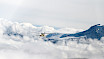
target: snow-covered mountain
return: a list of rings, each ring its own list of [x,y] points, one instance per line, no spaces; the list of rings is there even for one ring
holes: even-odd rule
[[[78,37],[82,36],[86,36],[87,39],[91,38],[92,39],[96,39],[100,40],[103,36],[104,38],[104,26],[103,25],[101,26],[100,24],[96,24],[98,25],[91,26],[89,29],[82,32],[77,33],[73,34],[65,34],[60,37],[61,38],[71,36]]]
[[[82,58],[94,59],[98,58],[100,59],[104,59],[104,39],[103,34],[104,36],[103,28],[104,30],[103,26],[95,25],[89,28],[88,30],[84,31],[81,29],[65,28],[55,29],[54,27],[46,26],[42,26],[38,27],[33,25],[29,23],[22,23],[7,21],[9,20],[0,19],[0,59],[59,59]],[[89,38],[86,40],[82,38],[81,37],[81,42],[84,42],[79,44],[77,40],[69,40],[69,35],[75,35],[73,36],[78,37],[86,35]],[[38,36],[42,33],[46,33],[46,37],[42,37]],[[100,34],[101,36],[100,40],[97,40],[98,37],[95,36]],[[92,39],[88,39],[91,38],[92,36]],[[88,44],[85,43],[88,42]],[[88,34],[89,33],[91,34]],[[62,38],[63,37],[65,38]],[[92,40],[93,39],[95,40]]]
[[[48,38],[55,36],[59,36],[60,38],[69,37],[76,37],[87,36],[84,38],[89,39],[89,38],[93,39],[97,39],[100,40],[103,36],[104,38],[104,26],[103,25],[101,26],[100,24],[96,24],[98,25],[91,26],[89,29],[84,31],[71,34],[67,34],[57,33],[53,33],[46,36]],[[61,36],[58,35],[63,35]]]

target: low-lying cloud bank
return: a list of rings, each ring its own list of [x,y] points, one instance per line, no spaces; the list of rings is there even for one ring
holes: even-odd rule
[[[80,29],[65,28],[59,29],[57,30],[52,27],[46,26],[37,27],[32,25],[33,24],[27,23],[23,23],[13,22],[2,19],[0,19],[0,59],[62,59],[67,58],[65,59],[76,58],[80,58],[97,59],[104,59],[104,36],[99,42],[97,39],[91,40],[93,39],[89,39],[86,41],[83,42],[89,42],[87,43],[77,43],[77,41],[68,41],[66,46],[64,40],[62,41],[64,42],[58,42],[61,44],[54,44],[48,41],[49,42],[46,42],[42,39],[44,38],[39,37],[40,34],[45,32],[46,33],[75,33],[80,31],[84,31]]]

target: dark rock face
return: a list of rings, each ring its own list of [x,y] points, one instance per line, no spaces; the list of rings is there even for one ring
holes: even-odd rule
[[[77,37],[86,36],[88,40],[88,38],[94,39],[96,39],[100,40],[102,36],[103,38],[104,36],[104,26],[100,26],[100,24],[96,24],[98,25],[91,26],[88,30],[81,32],[73,34],[64,34],[59,38],[62,38],[70,36]]]

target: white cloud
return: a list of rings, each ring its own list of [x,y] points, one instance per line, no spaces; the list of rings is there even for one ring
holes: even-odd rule
[[[93,39],[87,39],[89,40],[82,39],[81,42],[83,43],[77,43],[77,40],[73,41],[70,41],[70,40],[66,42],[67,44],[66,46],[65,43],[64,39],[66,40],[70,38],[66,38],[60,39],[61,38],[51,37],[60,41],[61,39],[62,41],[57,43],[60,43],[57,45],[58,44],[53,44],[50,42],[43,41],[44,38],[42,38],[37,36],[39,32],[41,33],[42,31],[47,33],[54,32],[55,29],[52,27],[44,26],[40,27],[36,27],[31,24],[27,23],[23,23],[13,22],[2,19],[2,21],[0,18],[0,31],[1,29],[0,34],[0,58],[3,59],[31,59],[29,58],[34,59],[60,59],[77,58],[82,58],[95,59],[97,58],[104,59],[104,36],[101,40],[103,41],[98,41],[97,39],[91,40]],[[83,31],[81,30],[68,28],[64,28],[62,29],[56,30],[56,32],[65,33],[73,33],[71,32],[75,33],[77,31]],[[16,35],[12,33],[16,33],[24,35],[22,39],[19,35],[15,36]],[[11,36],[8,36],[8,34],[11,34]],[[45,38],[45,39],[49,39],[47,38]],[[33,32],[34,34],[31,33]]]

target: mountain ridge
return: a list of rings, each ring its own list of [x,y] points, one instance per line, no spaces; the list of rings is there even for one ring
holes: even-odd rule
[[[87,30],[73,34],[64,34],[59,38],[69,37],[70,36],[77,37],[86,36],[88,40],[89,38],[93,39],[97,39],[100,40],[102,36],[103,37],[104,37],[104,33],[103,29],[104,31],[104,26],[102,24],[102,26],[99,24],[92,26]]]

